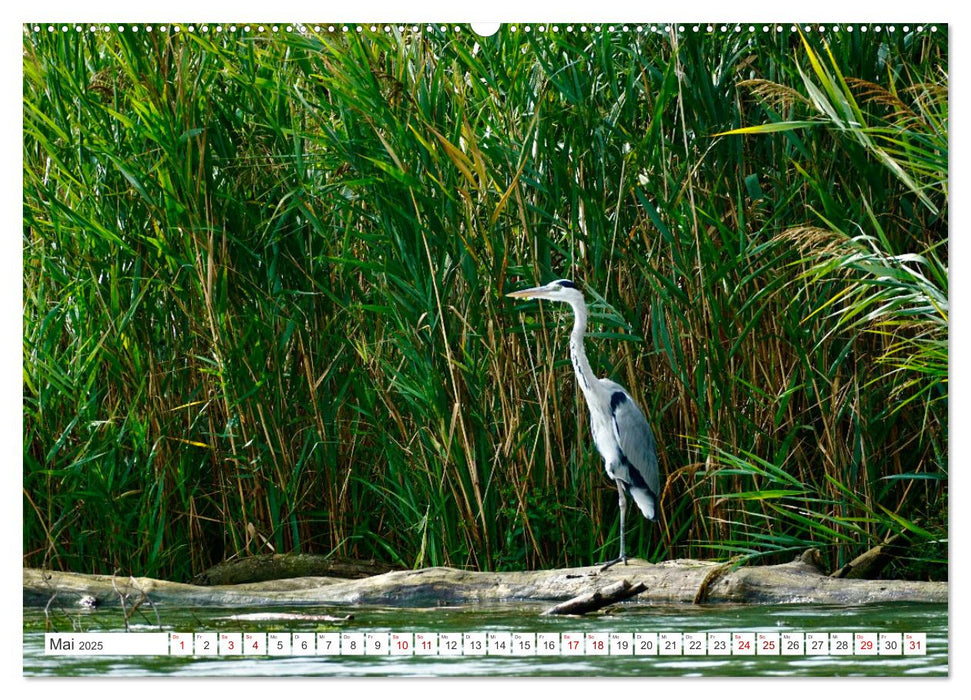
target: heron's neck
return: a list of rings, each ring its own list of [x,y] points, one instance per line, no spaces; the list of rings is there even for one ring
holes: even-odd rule
[[[590,394],[597,385],[595,376],[592,371],[584,349],[584,338],[587,319],[587,310],[586,305],[582,304],[571,304],[574,312],[574,326],[570,338],[570,354],[576,376],[581,388],[585,394]]]

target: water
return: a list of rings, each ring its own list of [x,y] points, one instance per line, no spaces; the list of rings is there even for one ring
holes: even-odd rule
[[[597,676],[604,677],[653,676],[789,677],[872,676],[937,677],[948,675],[948,611],[945,605],[891,604],[854,607],[826,606],[664,606],[618,609],[614,613],[580,617],[540,617],[541,607],[519,606],[416,609],[358,608],[345,610],[300,608],[298,613],[343,615],[353,611],[354,620],[340,623],[240,621],[232,618],[236,614],[269,612],[267,608],[256,610],[188,609],[159,611],[161,630],[151,610],[133,624],[133,631],[236,632],[576,632],[924,632],[927,636],[926,656],[728,656],[603,656],[465,657],[423,656],[259,657],[211,658],[163,656],[48,657],[43,651],[44,631],[73,632],[124,631],[120,610],[62,611],[51,613],[52,628],[46,628],[44,610],[24,608],[23,671],[26,676],[334,676],[420,677],[477,676]]]

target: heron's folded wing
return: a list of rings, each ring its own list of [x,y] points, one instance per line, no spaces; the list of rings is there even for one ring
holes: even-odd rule
[[[630,465],[630,478],[632,486],[648,489],[656,500],[660,490],[660,483],[654,436],[644,415],[627,392],[620,389],[611,396],[611,408],[614,429],[618,444]]]

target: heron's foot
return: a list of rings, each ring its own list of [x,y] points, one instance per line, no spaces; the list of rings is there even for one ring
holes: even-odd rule
[[[626,567],[627,563],[627,556],[620,556],[613,560],[605,563],[599,569],[598,573],[602,573],[611,567],[618,563],[623,562]]]

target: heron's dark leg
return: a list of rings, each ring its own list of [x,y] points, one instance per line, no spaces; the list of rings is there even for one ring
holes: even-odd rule
[[[626,500],[626,495],[623,482],[619,480],[615,480],[618,490],[618,496],[620,512],[620,554],[617,558],[603,565],[600,569],[601,572],[605,571],[610,567],[622,561],[626,566],[627,562],[625,540]]]

